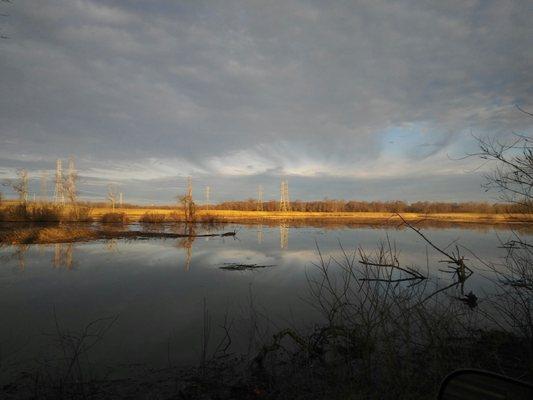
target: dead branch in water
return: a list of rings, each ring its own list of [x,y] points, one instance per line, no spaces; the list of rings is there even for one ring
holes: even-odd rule
[[[221,233],[196,234],[186,233],[160,232],[137,231],[106,229],[79,228],[77,229],[73,228],[67,229],[59,227],[49,228],[35,228],[19,229],[0,234],[0,244],[5,244],[9,245],[18,244],[37,244],[64,243],[88,241],[103,239],[128,239],[157,238],[225,237],[236,237],[236,231],[225,232]]]

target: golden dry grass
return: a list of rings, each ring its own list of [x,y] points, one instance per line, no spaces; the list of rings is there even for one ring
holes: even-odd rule
[[[298,221],[315,220],[343,222],[368,223],[377,222],[381,223],[385,222],[400,223],[400,219],[396,214],[385,212],[381,213],[375,212],[340,212],[336,213],[316,212],[279,212],[257,211],[213,210],[199,210],[196,215],[199,221],[211,219],[218,222],[237,222],[241,223],[263,221]],[[515,222],[528,223],[533,223],[533,215],[525,214],[494,214],[472,213],[436,213],[432,214],[412,213],[401,213],[402,217],[409,221],[417,221],[421,220],[464,223],[485,223],[494,224]],[[127,214],[130,221],[134,222],[139,221],[145,213],[168,215],[176,212],[175,210],[134,208],[116,210]],[[111,212],[111,208],[94,208],[91,215],[96,219],[100,219],[103,214]],[[183,213],[178,211],[178,215],[185,219]]]
[[[393,213],[386,212],[290,212],[216,210],[197,210],[197,222],[250,223],[285,221],[305,222],[314,221],[344,223],[401,223],[399,217]],[[480,213],[401,213],[402,217],[411,222],[423,220],[430,222],[465,223],[492,224],[519,223],[526,224],[533,223],[533,214],[502,214]],[[183,211],[163,208],[159,209],[153,208],[118,208],[114,210],[110,207],[95,207],[90,210],[90,217],[100,222],[103,216],[112,212],[125,214],[130,222],[139,222],[146,213],[155,218],[159,215],[167,221],[185,221]],[[4,201],[0,210],[17,203]]]
[[[16,229],[0,235],[0,243],[9,244],[22,244],[45,243],[61,243],[94,240],[98,238],[98,233],[93,230],[86,228],[70,228],[68,229],[56,227],[49,227],[47,228],[36,228]]]

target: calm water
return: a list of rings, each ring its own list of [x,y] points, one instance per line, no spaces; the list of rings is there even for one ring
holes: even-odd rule
[[[79,331],[90,322],[103,317],[118,316],[117,320],[99,345],[92,350],[91,359],[97,365],[125,365],[139,363],[153,366],[197,362],[199,358],[205,308],[212,327],[211,342],[216,345],[224,318],[232,322],[232,334],[236,351],[245,351],[249,345],[250,307],[256,311],[254,318],[268,318],[271,330],[289,326],[302,327],[317,321],[317,313],[303,300],[307,295],[306,271],[312,274],[313,263],[317,261],[317,243],[325,257],[340,257],[339,242],[347,249],[361,247],[372,249],[388,235],[400,251],[401,265],[426,265],[426,245],[415,233],[409,230],[381,229],[368,227],[331,229],[246,226],[225,226],[224,231],[238,229],[237,238],[155,239],[131,241],[101,241],[89,243],[52,245],[12,246],[0,248],[0,339],[3,369],[16,369],[28,362],[45,357],[53,351],[53,336],[56,319],[63,330]],[[498,261],[504,254],[499,247],[500,241],[511,237],[512,231],[485,229],[429,228],[424,230],[435,242],[444,247],[455,239],[486,260]],[[479,294],[491,290],[483,271],[477,270],[464,288]],[[451,276],[439,271],[441,256],[430,250],[430,272],[435,282],[445,284]],[[219,269],[226,263],[267,264],[273,267],[247,271],[230,271]]]

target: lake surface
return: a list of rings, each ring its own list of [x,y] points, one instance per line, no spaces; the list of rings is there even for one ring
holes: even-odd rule
[[[231,326],[232,348],[237,352],[244,352],[276,330],[288,327],[302,328],[320,321],[318,312],[304,300],[308,298],[308,277],[314,275],[313,263],[318,262],[317,245],[325,258],[342,256],[339,243],[348,251],[361,247],[370,251],[388,237],[400,251],[401,265],[419,265],[425,274],[428,259],[432,284],[444,285],[453,278],[442,270],[441,255],[430,248],[426,257],[426,245],[416,233],[407,229],[368,227],[347,228],[267,226],[228,226],[220,231],[237,230],[237,237],[98,241],[86,243],[0,247],[0,353],[2,357],[1,371],[4,376],[32,362],[48,357],[55,351],[54,334],[58,324],[63,331],[79,332],[92,321],[106,317],[118,317],[100,343],[91,350],[91,361],[96,365],[117,368],[122,365],[141,364],[153,367],[197,363],[201,353],[202,334],[206,320],[210,322],[210,347],[215,348],[222,335],[221,325]],[[456,240],[483,259],[496,262],[505,255],[499,244],[514,235],[510,230],[484,226],[467,228],[428,228],[423,231],[437,244],[444,247]],[[487,271],[475,268],[475,274],[465,283],[465,292],[472,290],[481,297],[491,290]],[[227,263],[265,264],[271,267],[242,271],[231,271],[220,269]],[[258,319],[264,322],[263,328],[252,335],[253,326],[259,326]],[[479,264],[472,258],[472,267]]]

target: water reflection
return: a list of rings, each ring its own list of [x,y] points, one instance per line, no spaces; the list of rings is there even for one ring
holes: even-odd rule
[[[52,260],[52,266],[55,268],[60,268],[64,267],[68,270],[72,270],[73,264],[74,263],[73,258],[73,252],[74,246],[72,243],[68,243],[64,244],[59,243],[54,245],[54,254]]]
[[[184,270],[189,271],[193,253],[193,244],[196,239],[196,224],[186,224],[183,233],[188,236],[179,240],[176,247],[184,249],[186,254],[185,261]]]
[[[280,236],[280,249],[286,249],[288,248],[289,230],[288,224],[284,223],[279,224]]]
[[[257,227],[257,242],[258,244],[262,244],[263,240],[263,225],[261,224],[260,223]]]
[[[202,299],[206,297],[214,327],[227,315],[246,320],[242,315],[252,295],[255,306],[282,326],[301,326],[316,321],[316,311],[302,300],[308,295],[308,276],[312,276],[317,258],[316,242],[324,258],[341,260],[343,255],[338,242],[348,251],[361,247],[370,253],[388,234],[399,250],[400,266],[422,266],[421,271],[428,278],[420,289],[425,296],[442,289],[443,298],[457,298],[469,306],[474,296],[491,292],[490,284],[476,268],[472,275],[465,271],[443,268],[442,255],[430,249],[426,256],[425,243],[413,231],[370,227],[331,229],[310,227],[298,228],[284,224],[271,227],[266,224],[245,226],[238,226],[238,240],[223,238],[196,240],[196,234],[207,228],[190,225],[148,227],[147,229],[166,229],[187,235],[181,239],[113,240],[84,243],[34,246],[22,245],[0,247],[0,286],[2,290],[0,314],[10,330],[0,330],[0,343],[12,338],[21,342],[35,333],[53,330],[52,307],[56,307],[57,312],[68,326],[84,326],[89,320],[120,313],[116,326],[109,334],[109,346],[102,349],[101,358],[130,361],[168,362],[168,337],[172,337],[173,356],[177,360],[196,360],[202,323]],[[493,230],[443,229],[427,229],[428,235],[434,243],[440,246],[455,240],[487,260],[497,260],[501,255],[500,242]],[[220,270],[219,266],[226,263],[269,265],[274,267],[240,271]],[[393,283],[407,287],[411,281]],[[499,230],[500,237],[513,233]],[[291,237],[290,249],[288,245],[289,229]]]
[[[111,253],[118,252],[118,243],[117,239],[110,239],[105,241],[105,247],[107,251]]]

